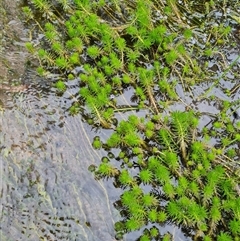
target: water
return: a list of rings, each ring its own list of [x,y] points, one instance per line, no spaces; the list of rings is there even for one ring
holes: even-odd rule
[[[63,97],[57,97],[52,91],[44,92],[41,87],[33,86],[26,91],[11,97],[14,99],[5,103],[8,107],[1,112],[0,132],[1,154],[0,162],[1,178],[0,190],[1,196],[0,216],[1,224],[1,240],[12,240],[16,241],[25,240],[79,240],[88,241],[114,240],[114,234],[113,223],[118,217],[116,211],[112,207],[112,201],[109,200],[106,188],[102,182],[96,181],[88,169],[89,165],[98,163],[101,158],[97,152],[92,148],[91,143],[95,133],[91,131],[90,127],[83,123],[80,116],[72,117],[64,112],[72,100]]]

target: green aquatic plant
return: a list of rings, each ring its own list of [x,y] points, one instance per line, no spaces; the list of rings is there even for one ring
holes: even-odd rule
[[[66,87],[65,83],[61,80],[58,80],[55,85],[55,87],[56,87],[58,91],[63,92],[65,91],[67,87]]]
[[[79,103],[75,102],[69,109],[69,111],[70,115],[74,115],[73,116],[77,114],[81,111],[81,107],[80,107]]]
[[[147,169],[143,170],[145,169],[141,170],[139,173],[139,175],[141,182],[142,182],[146,184],[149,183],[151,183],[153,175],[151,171]]]
[[[99,165],[98,171],[97,169],[96,174],[100,177],[113,177],[117,175],[118,175],[119,171],[113,166],[109,163],[103,162]]]
[[[163,235],[162,241],[171,241],[172,239],[172,235],[169,233],[167,233]]]
[[[170,233],[161,234],[161,226],[170,223],[183,227],[193,235],[192,240],[237,240],[239,233],[239,156],[237,148],[239,141],[239,122],[233,122],[229,115],[238,107],[226,101],[222,102],[219,114],[210,117],[210,123],[203,128],[199,123],[202,117],[200,112],[193,111],[194,107],[187,104],[179,91],[179,85],[192,96],[192,86],[207,80],[215,85],[220,81],[214,79],[208,68],[209,57],[213,57],[217,54],[222,58],[221,47],[228,40],[231,29],[223,24],[213,26],[202,19],[205,14],[214,15],[215,8],[220,6],[225,9],[224,3],[210,3],[203,4],[198,1],[178,2],[174,0],[164,1],[139,0],[133,1],[113,1],[57,0],[53,2],[45,0],[31,0],[29,5],[23,8],[27,21],[35,23],[42,35],[39,44],[31,43],[26,44],[28,51],[39,59],[40,63],[38,73],[46,77],[53,75],[58,77],[54,80],[54,86],[62,93],[69,89],[67,81],[77,81],[79,90],[69,111],[71,115],[81,113],[88,123],[96,128],[107,129],[109,135],[104,143],[98,136],[93,139],[92,146],[97,150],[102,148],[115,154],[118,164],[114,158],[103,157],[98,167],[93,170],[97,178],[113,178],[115,186],[124,190],[116,205],[123,219],[114,225],[120,238],[129,231],[144,230],[138,240],[173,240]],[[195,6],[199,9],[198,18],[190,16],[188,11],[194,11]],[[186,111],[175,111],[180,102]],[[203,29],[206,34],[206,41],[198,31]],[[227,67],[220,62],[218,66]],[[213,137],[216,144],[211,143]]]
[[[211,150],[206,142],[201,142],[197,140],[196,132],[198,127],[198,120],[193,112],[182,112],[176,111],[171,114],[170,118],[166,121],[161,121],[162,127],[157,136],[153,136],[152,140],[157,144],[157,148],[153,152],[152,148],[148,149],[145,145],[137,147],[142,149],[142,157],[139,157],[140,150],[136,150],[136,147],[128,145],[128,153],[132,153],[128,162],[131,162],[131,158],[137,158],[138,160],[136,167],[138,169],[136,176],[129,175],[127,169],[120,171],[121,175],[115,177],[120,186],[127,189],[122,195],[120,209],[124,210],[126,221],[124,225],[126,231],[139,229],[149,222],[154,223],[163,223],[169,220],[179,225],[195,230],[194,240],[196,240],[201,236],[221,238],[220,231],[223,224],[223,217],[229,216],[232,221],[232,217],[239,218],[236,215],[238,211],[234,211],[235,205],[231,210],[230,206],[237,202],[236,198],[238,194],[236,189],[238,177],[225,166],[225,164],[219,161],[226,157],[222,156],[225,149],[219,150]],[[146,128],[154,129],[156,124],[152,121],[143,122],[135,116],[130,116],[128,122],[123,121],[119,123],[116,130],[109,139],[110,140],[115,136],[120,135],[117,141],[113,147],[125,146],[119,138],[124,137],[125,133],[136,131],[144,135]],[[136,194],[132,190],[140,184],[152,186],[152,193],[143,194],[144,191],[140,189]],[[236,231],[232,232],[229,226],[225,228],[231,233],[232,237],[236,237]],[[167,202],[163,207],[159,201],[159,198]],[[162,192],[156,195],[157,191],[159,186]],[[152,153],[150,157],[145,155],[146,152]],[[238,142],[236,138],[232,142],[234,143]],[[238,223],[232,222],[232,227]],[[135,204],[130,200],[136,200]],[[134,221],[138,222],[138,227]],[[227,206],[223,207],[224,202]],[[131,227],[131,224],[136,226]]]
[[[102,147],[102,143],[99,137],[97,135],[96,138],[95,136],[92,144],[93,148],[98,149],[100,149]]]
[[[124,185],[130,186],[134,185],[136,182],[133,177],[129,174],[127,170],[123,170],[119,176],[119,179],[118,179],[122,186],[126,186]]]
[[[49,12],[51,8],[51,6],[48,1],[42,0],[33,0],[32,2],[36,8],[44,12],[47,11],[45,12]]]

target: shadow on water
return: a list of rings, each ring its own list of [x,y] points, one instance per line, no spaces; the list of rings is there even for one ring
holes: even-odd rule
[[[107,240],[114,240],[113,219],[117,219],[117,215],[112,208],[112,201],[109,200],[106,188],[102,182],[96,181],[88,169],[89,165],[98,163],[100,158],[90,145],[94,134],[81,120],[80,116],[73,117],[65,115],[65,110],[70,101],[64,97],[57,98],[52,91],[46,92],[39,86],[32,86],[27,90],[14,96],[12,102],[5,103],[8,108],[2,110],[0,126],[1,156],[0,162],[1,178],[1,240],[75,240],[90,240],[94,241]],[[35,76],[28,76],[28,78],[35,78]]]

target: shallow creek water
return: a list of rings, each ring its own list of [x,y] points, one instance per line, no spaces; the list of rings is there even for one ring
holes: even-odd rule
[[[39,87],[31,87],[26,91],[15,95],[4,93],[13,100],[5,101],[5,109],[1,111],[0,126],[0,141],[1,145],[0,172],[1,179],[0,188],[1,197],[0,214],[0,236],[1,241],[40,240],[77,240],[88,241],[114,240],[113,222],[118,217],[112,207],[107,190],[103,183],[96,181],[88,169],[88,165],[98,163],[100,158],[90,145],[95,132],[91,132],[90,128],[83,123],[80,116],[71,117],[64,113],[69,101],[68,98],[62,97],[57,98],[51,91],[46,93]]]

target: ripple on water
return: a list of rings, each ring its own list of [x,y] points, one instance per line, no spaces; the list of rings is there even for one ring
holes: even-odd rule
[[[114,240],[113,218],[115,217],[107,195],[107,191],[102,183],[96,181],[88,170],[88,165],[96,163],[100,159],[97,154],[92,148],[90,143],[91,133],[78,117],[68,117],[63,113],[70,103],[54,96],[51,92],[47,93],[32,87],[27,91],[15,96],[11,104],[11,108],[6,108],[1,114],[0,132],[1,150],[1,157],[0,161],[2,182],[1,187],[1,208],[0,212],[1,230],[1,241],[8,240],[27,240],[31,241],[40,240],[71,240],[91,241]]]

